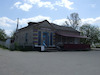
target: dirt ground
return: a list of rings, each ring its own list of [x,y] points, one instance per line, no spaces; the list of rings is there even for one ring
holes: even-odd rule
[[[88,51],[74,51],[58,52],[40,52],[34,51],[28,52],[12,51],[4,50],[0,48],[0,75],[100,75],[100,50]]]

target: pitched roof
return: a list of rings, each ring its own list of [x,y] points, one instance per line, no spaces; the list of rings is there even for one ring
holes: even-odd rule
[[[70,31],[79,32],[71,27],[62,26],[52,23],[50,23],[46,20],[44,20],[40,22],[28,22],[28,26],[27,26],[23,28],[19,29],[20,30],[24,29],[30,26],[41,26],[42,23],[46,22],[50,24],[50,26],[57,30],[65,30]],[[44,25],[44,27],[45,27],[45,26]]]
[[[66,30],[70,31],[79,32],[71,27],[62,26],[52,23],[51,23],[55,29],[60,30]]]

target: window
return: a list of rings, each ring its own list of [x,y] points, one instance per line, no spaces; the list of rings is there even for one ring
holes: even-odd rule
[[[53,43],[53,33],[51,31],[50,36],[50,45],[54,44]]]
[[[38,34],[38,45],[41,45],[41,31],[39,31]]]

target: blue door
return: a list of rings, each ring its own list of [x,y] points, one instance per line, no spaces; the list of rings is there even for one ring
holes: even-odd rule
[[[49,33],[47,32],[43,32],[43,45],[47,47],[49,46]]]

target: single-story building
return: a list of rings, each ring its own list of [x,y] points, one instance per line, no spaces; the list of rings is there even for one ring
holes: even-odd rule
[[[39,47],[44,46],[46,48],[56,47],[59,46],[64,46],[66,44],[80,44],[80,39],[83,38],[88,38],[85,36],[81,36],[79,31],[76,30],[70,27],[62,26],[51,23],[46,20],[45,20],[41,22],[30,22],[29,21],[28,26],[24,27],[25,28],[18,29],[15,35],[15,38],[14,43],[17,43],[18,46],[24,46],[22,47],[26,46]]]

